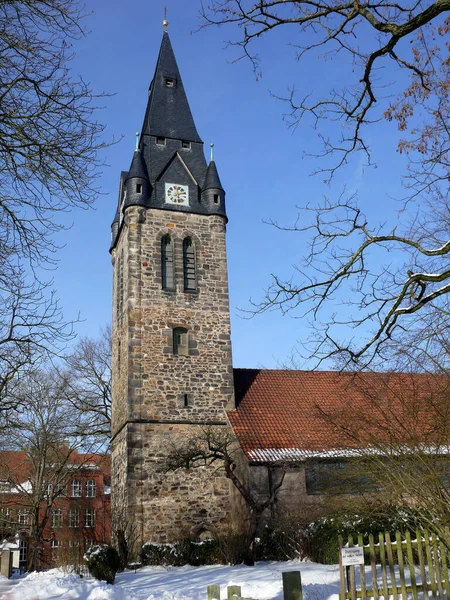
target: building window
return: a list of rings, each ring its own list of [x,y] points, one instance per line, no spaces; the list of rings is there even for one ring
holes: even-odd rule
[[[51,545],[52,551],[57,552],[62,546],[63,545],[61,540],[51,539]]]
[[[5,524],[9,524],[10,520],[10,513],[9,508],[5,507],[6,508],[0,508],[0,524],[3,526],[5,526]]]
[[[68,523],[70,528],[75,528],[79,527],[80,523],[80,513],[79,509],[71,509],[69,512],[69,518]]]
[[[28,519],[29,515],[28,511],[22,510],[21,509],[18,513],[18,524],[21,525],[28,525]]]
[[[165,85],[168,87],[175,87],[176,81],[174,78],[165,77]]]
[[[11,491],[11,486],[8,480],[0,480],[0,493],[7,493]]]
[[[82,484],[80,480],[72,480],[71,485],[71,497],[75,498],[82,497]]]
[[[188,333],[187,329],[181,327],[173,328],[173,351],[174,355],[179,355],[186,356],[189,354],[188,343]]]
[[[45,494],[48,499],[51,499],[53,495],[53,485],[52,483],[48,483],[47,485],[46,483],[46,490]]]
[[[87,480],[85,486],[86,497],[87,497],[91,498],[96,497],[96,481],[94,480]]]
[[[162,289],[174,289],[174,257],[173,244],[171,239],[169,235],[167,235],[162,238],[161,243],[161,269]]]
[[[159,136],[157,136],[156,139],[156,144],[160,145],[164,145],[166,144],[166,140],[165,137]]]
[[[95,526],[95,516],[94,509],[88,508],[86,508],[84,514],[84,526],[87,528],[94,528]]]
[[[191,399],[189,394],[186,393],[181,396],[181,406],[184,408],[191,406]]]
[[[52,528],[61,528],[62,526],[62,509],[54,509],[52,512],[51,524]]]
[[[191,143],[190,141],[182,140],[181,145],[182,148],[185,149],[190,149],[191,147]]]
[[[19,563],[21,567],[27,560],[27,548],[28,550],[27,542],[24,540],[20,540],[19,545]]]
[[[141,194],[142,192],[142,184],[138,183],[136,185],[136,193]]]
[[[195,253],[195,247],[190,237],[188,237],[183,240],[183,260],[184,282],[184,292],[191,292],[196,290],[196,276]]]
[[[214,197],[214,204],[219,204],[220,199],[220,195],[218,194],[214,194],[213,199]]]

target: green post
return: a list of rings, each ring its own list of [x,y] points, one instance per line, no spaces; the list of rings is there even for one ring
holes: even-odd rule
[[[216,585],[209,585],[207,588],[207,596],[208,600],[220,600],[220,586]]]
[[[301,575],[299,571],[292,571],[288,572],[282,572],[284,600],[303,600],[302,592],[301,579]]]
[[[228,586],[227,589],[227,596],[228,600],[236,600],[241,599],[241,587],[239,586]]]

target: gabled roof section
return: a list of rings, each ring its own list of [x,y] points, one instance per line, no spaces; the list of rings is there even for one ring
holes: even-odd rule
[[[178,176],[185,176],[195,185],[197,185],[197,181],[183,159],[178,152],[175,152],[163,169],[160,174],[156,177],[156,181],[159,181],[167,176],[171,177],[170,176],[174,171],[178,172]]]
[[[149,89],[149,98],[141,134],[150,134],[154,136],[198,142],[202,142],[197,131],[188,102],[181,77],[167,31],[164,32],[154,76]]]
[[[374,441],[395,452],[410,448],[426,447],[447,454],[450,447],[450,427],[436,427],[440,420],[445,423],[450,420],[450,382],[448,377],[428,374],[388,373],[348,373],[325,371],[234,369],[235,394],[237,408],[227,413],[231,424],[243,450],[249,460],[255,462],[301,461],[310,458],[336,458],[355,455],[363,448],[375,448]]]

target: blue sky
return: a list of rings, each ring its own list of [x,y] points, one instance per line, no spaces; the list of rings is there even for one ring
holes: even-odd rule
[[[396,154],[386,125],[376,125],[371,130],[371,139],[379,165],[377,170],[364,168],[359,157],[339,174],[331,189],[323,181],[323,176],[310,176],[317,162],[304,154],[317,148],[317,135],[310,123],[295,130],[289,129],[283,119],[286,106],[270,94],[285,96],[291,84],[299,90],[320,92],[326,84],[340,81],[348,67],[336,59],[323,63],[312,57],[299,64],[295,61],[288,30],[280,30],[264,40],[259,47],[263,76],[257,82],[249,62],[230,63],[237,54],[224,46],[234,32],[225,28],[209,28],[193,34],[199,25],[197,0],[87,0],[87,8],[93,12],[86,22],[90,35],[75,45],[76,58],[72,66],[98,91],[115,94],[105,100],[99,119],[107,124],[106,136],[124,139],[104,152],[105,168],[99,183],[101,192],[94,211],[80,211],[70,214],[73,227],[57,240],[65,244],[54,279],[66,319],[80,317],[79,334],[94,336],[111,318],[112,271],[109,252],[110,226],[116,206],[120,171],[129,168],[135,142],[135,132],[141,128],[147,96],[161,40],[164,8],[167,4],[170,36],[197,127],[209,155],[209,142],[214,142],[216,163],[227,194],[228,226],[228,257],[234,366],[243,367],[276,367],[286,361],[295,345],[308,337],[307,320],[271,312],[248,319],[240,317],[239,308],[248,309],[250,296],[257,302],[270,280],[270,273],[289,276],[292,272],[291,266],[306,252],[306,241],[298,234],[281,233],[263,222],[273,219],[285,224],[293,223],[297,214],[296,205],[318,202],[324,195],[337,196],[345,182],[349,189],[358,190],[363,204],[372,215],[383,219],[398,184]]]

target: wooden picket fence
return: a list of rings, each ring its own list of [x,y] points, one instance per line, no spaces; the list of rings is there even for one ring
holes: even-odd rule
[[[395,600],[419,599],[419,593],[423,599],[430,597],[436,600],[450,600],[449,570],[450,564],[450,556],[448,550],[435,534],[425,530],[416,532],[416,539],[412,541],[410,532],[403,533],[396,532],[394,541],[388,533],[380,533],[376,542],[373,535],[369,535],[369,545],[363,545],[363,536],[359,536],[355,545],[352,535],[348,537],[348,547],[363,547],[364,557],[370,564],[370,569],[366,569],[364,565],[352,566],[343,566],[342,559],[343,538],[339,536],[340,560],[340,600],[351,600],[371,598],[378,600],[381,596],[386,600],[391,596]],[[357,573],[359,573],[359,586],[358,581]]]

